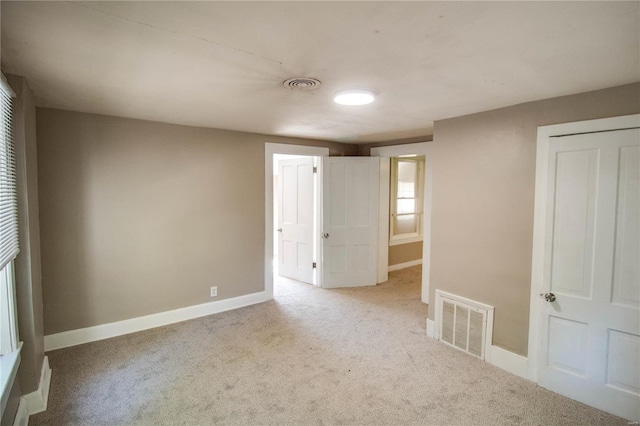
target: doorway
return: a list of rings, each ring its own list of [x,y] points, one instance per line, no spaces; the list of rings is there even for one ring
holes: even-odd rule
[[[274,296],[299,283],[319,285],[316,263],[319,251],[319,183],[317,177],[317,172],[321,157],[317,157],[285,154],[273,154],[273,184],[274,232],[273,236],[274,246]]]
[[[429,279],[430,263],[431,206],[432,182],[432,142],[427,142],[372,148],[370,155],[381,157],[380,162],[380,218],[378,234],[379,238],[378,245],[379,249],[378,282],[388,281],[390,237],[391,211],[390,194],[392,194],[391,181],[391,158],[413,158],[411,156],[424,156],[424,162],[421,174],[422,198],[421,222],[415,225],[421,227],[422,235],[422,258],[417,264],[422,263],[422,274],[421,279],[422,283],[421,298],[422,302],[429,303],[430,295]]]
[[[390,187],[389,202],[390,206],[389,223],[389,256],[388,267],[389,271],[395,271],[422,264],[423,220],[424,176],[424,166],[425,162],[424,155],[409,154],[390,157]]]
[[[277,242],[277,227],[276,205],[274,201],[278,195],[274,190],[275,177],[277,166],[273,167],[279,159],[302,157],[328,157],[329,153],[329,148],[283,144],[269,143],[265,143],[265,275],[264,277],[266,297],[270,299],[274,297],[274,283],[279,275],[276,267],[277,254],[279,249]],[[319,204],[315,204],[314,210],[319,211]],[[317,242],[314,249],[317,256]],[[315,283],[319,283],[316,277]]]

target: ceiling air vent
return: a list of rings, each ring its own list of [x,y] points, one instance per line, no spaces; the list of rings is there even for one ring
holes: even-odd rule
[[[283,82],[283,86],[290,89],[295,90],[303,90],[305,91],[317,89],[321,86],[321,82],[319,80],[312,78],[300,77],[292,78],[288,79]]]

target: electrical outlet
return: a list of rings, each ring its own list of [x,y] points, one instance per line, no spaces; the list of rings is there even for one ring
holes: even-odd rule
[[[214,286],[210,288],[210,297],[216,297],[217,295],[217,286]]]

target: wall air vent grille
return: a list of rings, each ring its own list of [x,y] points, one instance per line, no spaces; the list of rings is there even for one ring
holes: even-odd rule
[[[484,360],[487,334],[487,327],[489,310],[452,298],[441,295],[438,297],[439,307],[439,318],[437,318],[439,325],[439,340],[455,348],[463,351]]]
[[[319,88],[321,84],[320,80],[312,78],[301,77],[292,78],[288,79],[283,82],[283,86],[290,89],[295,90],[300,90],[304,91],[313,90]]]

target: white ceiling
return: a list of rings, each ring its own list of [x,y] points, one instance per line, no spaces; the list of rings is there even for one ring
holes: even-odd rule
[[[27,76],[41,106],[215,128],[358,143],[414,137],[432,134],[433,121],[534,100],[582,92],[640,81],[640,2],[195,2],[2,2],[2,71]],[[338,106],[331,101],[335,91],[349,88],[368,88],[379,94],[375,103],[361,107]],[[316,91],[298,92],[280,86],[289,77],[314,77],[324,82]]]

